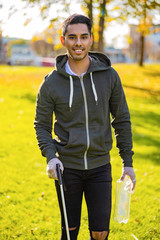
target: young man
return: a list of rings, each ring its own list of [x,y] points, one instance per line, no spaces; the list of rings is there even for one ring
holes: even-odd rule
[[[46,76],[38,92],[37,101],[35,123],[35,127],[39,146],[43,154],[47,159],[47,171],[50,178],[57,179],[56,164],[59,163],[63,174],[64,183],[66,188],[65,193],[65,197],[69,226],[71,239],[76,240],[80,225],[81,207],[83,192],[87,204],[90,235],[90,239],[103,240],[108,239],[111,208],[111,187],[112,181],[111,172],[110,157],[109,153],[112,147],[111,124],[115,130],[116,139],[123,165],[121,180],[127,175],[131,178],[134,190],[135,186],[135,174],[132,165],[132,140],[130,116],[125,97],[119,77],[115,70],[111,66],[110,60],[106,56],[101,53],[97,53],[89,52],[92,42],[91,27],[91,21],[85,16],[75,14],[66,19],[63,26],[63,36],[61,36],[61,43],[67,49],[67,54],[58,56],[56,60],[56,69]],[[61,211],[62,225],[62,240],[67,239],[66,234],[59,187],[56,180],[55,182]],[[52,127],[53,111],[55,115],[54,130],[56,137],[52,140]],[[110,122],[110,113],[112,117],[112,122]]]

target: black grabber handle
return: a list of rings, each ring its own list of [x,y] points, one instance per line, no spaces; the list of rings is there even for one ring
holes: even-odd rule
[[[60,166],[60,164],[56,164],[56,167],[58,179],[59,185],[62,185],[62,176]]]

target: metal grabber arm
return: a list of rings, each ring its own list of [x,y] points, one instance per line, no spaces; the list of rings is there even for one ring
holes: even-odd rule
[[[66,209],[66,207],[64,195],[63,184],[62,179],[62,175],[61,171],[60,166],[59,164],[56,164],[56,168],[58,177],[58,180],[60,187],[61,196],[63,209],[65,223],[67,238],[67,240],[70,240],[70,236],[69,232],[68,221]]]

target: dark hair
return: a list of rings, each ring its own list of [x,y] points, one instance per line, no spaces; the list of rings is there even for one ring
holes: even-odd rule
[[[65,36],[65,35],[67,31],[68,26],[74,24],[80,24],[78,23],[86,24],[88,28],[88,30],[91,36],[91,32],[92,24],[89,18],[83,15],[78,14],[74,14],[69,17],[63,22],[62,31],[63,36]]]

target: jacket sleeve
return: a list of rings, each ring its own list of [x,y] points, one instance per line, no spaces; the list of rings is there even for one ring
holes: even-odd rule
[[[52,137],[52,129],[53,119],[54,103],[49,93],[49,90],[47,86],[47,83],[44,81],[41,85],[38,92],[36,106],[36,111],[34,123],[34,127],[36,131],[36,135],[38,142],[39,147],[41,150],[42,155],[46,157],[47,158],[47,162],[53,158],[57,157],[56,156],[56,150]]]
[[[119,153],[121,157],[124,166],[131,167],[132,167],[132,155],[134,154],[132,150],[132,137],[131,126],[130,115],[125,96],[122,85],[120,79],[116,71],[114,73],[112,91],[110,100],[109,105],[110,103],[110,110],[112,117],[112,126],[114,129],[116,140],[116,145],[119,150]]]

